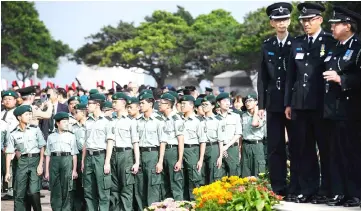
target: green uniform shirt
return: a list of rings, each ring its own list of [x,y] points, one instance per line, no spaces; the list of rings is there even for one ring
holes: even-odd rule
[[[56,132],[53,133],[48,136],[47,144],[46,145],[46,149],[44,153],[46,156],[50,156],[52,152],[69,152],[72,154],[70,155],[75,155],[79,153],[76,141],[76,138],[74,134],[70,132],[66,131],[68,132],[59,133],[57,129]]]
[[[245,140],[262,140],[264,137],[264,129],[265,121],[264,119],[260,119],[260,122],[258,127],[253,127],[252,124],[253,115],[248,112],[246,112],[242,114],[242,119],[243,133],[242,133],[244,141]]]
[[[207,142],[207,138],[205,134],[205,125],[203,119],[203,117],[197,116],[194,114],[186,118],[183,115],[182,118],[184,121],[185,130],[184,135],[184,144],[198,144]]]
[[[241,119],[240,115],[235,113],[231,111],[228,111],[225,117],[221,114],[217,115],[222,118],[222,122],[221,123],[224,128],[225,133],[224,140],[224,144],[228,144],[232,139],[235,135],[242,135],[242,128]]]
[[[22,154],[35,153],[40,153],[40,149],[46,145],[43,135],[39,127],[29,126],[26,127],[24,131],[21,131],[21,130],[18,125],[10,134],[9,139],[7,139],[6,147],[6,153],[14,153],[16,149],[17,150]]]
[[[85,142],[86,134],[86,129],[85,125],[82,125],[78,122],[72,125],[72,132],[73,132],[75,136],[78,149],[78,150],[82,150]]]
[[[111,122],[111,128],[110,139],[115,140],[115,147],[124,147],[122,148],[129,147],[133,148],[133,144],[139,142],[139,136],[137,130],[137,123],[136,119],[134,119],[127,115],[128,116],[122,116],[119,118],[114,118]]]
[[[73,131],[72,126],[77,123],[77,121],[74,116],[70,113],[69,114],[69,129],[67,130],[72,131]]]
[[[218,116],[214,115],[213,115],[209,117],[204,117],[205,128],[207,140],[208,142],[212,142],[223,141],[225,138],[225,127],[222,127],[222,118]]]
[[[177,111],[172,111],[169,117],[165,117],[164,115],[165,125],[165,131],[164,131],[167,137],[168,144],[173,145],[178,145],[178,141],[177,136],[184,135],[184,129],[185,129],[183,120],[182,119],[176,112]]]
[[[142,147],[152,147],[159,146],[161,142],[167,143],[167,138],[164,132],[164,121],[162,117],[157,114],[156,115],[155,110],[148,119],[145,118],[143,113],[137,121],[137,129],[139,136],[139,146]]]
[[[109,132],[111,132],[111,125],[109,120],[103,116],[99,116],[99,118],[98,119],[94,119],[92,115],[89,115],[88,119],[87,119],[85,124],[86,130],[86,140],[85,138],[86,149],[99,150],[105,150],[106,148],[108,136],[110,136]]]

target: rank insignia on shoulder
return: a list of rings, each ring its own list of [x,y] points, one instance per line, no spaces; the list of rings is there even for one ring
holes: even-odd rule
[[[291,41],[289,41],[288,40],[287,45],[291,45]]]

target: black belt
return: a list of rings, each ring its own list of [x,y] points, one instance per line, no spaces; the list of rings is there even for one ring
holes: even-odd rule
[[[263,140],[242,140],[242,142],[249,144],[254,144],[263,143]]]
[[[196,146],[199,147],[199,145],[197,144],[184,144],[184,148],[191,148]]]
[[[140,151],[143,152],[145,152],[158,151],[158,147],[140,147]]]
[[[238,142],[236,142],[232,145],[231,146],[231,147],[236,146],[238,146]],[[226,145],[225,143],[224,146]]]
[[[51,156],[68,156],[72,154],[69,152],[51,152]]]
[[[207,142],[206,145],[207,146],[217,145],[219,143],[217,142]]]
[[[179,145],[175,145],[167,144],[166,147],[166,149],[175,148],[179,147],[177,146]]]
[[[105,152],[105,150],[99,150],[95,151],[87,150],[87,155],[98,155],[106,153]]]
[[[30,153],[26,154],[22,154],[21,157],[39,157],[40,155],[40,153]]]
[[[124,152],[128,150],[131,150],[133,148],[129,147],[115,147],[114,150],[116,152]]]

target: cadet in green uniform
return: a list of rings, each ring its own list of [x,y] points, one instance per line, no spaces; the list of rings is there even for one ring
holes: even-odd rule
[[[73,125],[77,122],[75,116],[75,106],[80,103],[80,98],[77,96],[73,96],[69,98],[67,102],[68,102],[69,118],[69,129],[71,132],[72,128],[71,130],[72,125]]]
[[[239,139],[242,133],[241,116],[229,110],[230,104],[230,94],[225,92],[218,95],[216,99],[218,104],[220,108],[220,112],[219,115],[222,119],[222,126],[225,132],[223,152],[226,174],[229,176],[239,176],[240,174],[239,148],[238,147]]]
[[[102,103],[101,108],[102,112],[103,112],[105,117],[109,120],[110,120],[110,122],[113,117],[113,113],[112,102],[108,101],[106,101]]]
[[[143,210],[145,206],[150,206],[153,202],[157,202],[161,200],[161,185],[163,182],[161,173],[163,169],[163,163],[165,148],[167,141],[164,132],[164,121],[153,109],[154,98],[152,94],[144,94],[139,97],[140,103],[140,109],[143,114],[141,116],[137,121],[137,130],[139,135],[140,157],[140,163],[141,167],[137,175],[137,179],[135,195],[136,199],[136,209]]]
[[[76,211],[86,211],[85,207],[84,190],[82,183],[83,179],[83,174],[81,170],[82,156],[82,151],[86,136],[86,131],[85,124],[87,117],[87,104],[80,103],[82,104],[77,104],[74,109],[75,109],[75,117],[77,121],[72,127],[72,130],[76,138],[77,148],[79,152],[77,156],[77,169],[78,177],[76,180],[76,186],[74,196],[74,203],[73,210]]]
[[[138,119],[140,116],[140,110],[139,103],[139,99],[135,97],[129,97],[127,103],[127,110],[129,115],[133,118]]]
[[[215,115],[213,112],[216,103],[216,99],[214,95],[209,95],[202,99],[202,108],[205,114],[204,120],[205,124],[205,128],[207,140],[206,145],[206,149],[204,157],[204,172],[207,172],[205,179],[205,185],[209,184],[222,177],[224,173],[222,168],[221,170],[222,164],[222,155],[224,135],[224,130],[222,130],[221,117]]]
[[[50,134],[48,138],[45,152],[46,158],[46,168],[45,179],[50,180],[49,189],[51,192],[50,198],[52,210],[55,211],[72,210],[73,204],[73,180],[77,178],[77,158],[78,150],[75,136],[72,132],[68,131],[69,125],[69,114],[64,112],[59,112],[54,116],[56,132]]]
[[[185,183],[184,200],[194,200],[194,196],[192,192],[194,188],[198,187],[202,181],[202,177],[201,172],[203,164],[206,142],[205,129],[202,117],[195,115],[194,110],[194,104],[195,100],[193,96],[185,95],[180,99],[183,114],[185,115],[181,117],[184,121],[185,130],[184,135],[184,171],[184,179]]]
[[[175,97],[169,93],[166,93],[161,96],[159,111],[163,113],[165,121],[165,134],[166,134],[168,143],[167,143],[165,152],[164,161],[164,176],[165,198],[172,198],[178,201],[183,200],[183,172],[182,167],[184,147],[184,124],[181,118],[174,109]]]
[[[14,211],[21,211],[25,210],[24,198],[28,192],[29,194],[29,198],[34,210],[35,211],[41,210],[40,198],[41,178],[43,171],[43,167],[44,147],[46,143],[42,134],[42,133],[38,127],[28,125],[32,117],[32,110],[30,106],[26,105],[17,107],[14,111],[14,115],[19,121],[19,125],[11,132],[6,144],[7,148],[6,149],[7,156],[6,157],[6,181],[8,182],[10,178],[10,162],[14,156],[15,150],[17,150],[21,155],[18,161],[14,185]]]
[[[205,114],[201,105],[202,101],[203,98],[200,98],[196,99],[196,100],[194,104],[195,106],[195,111],[198,116],[204,117]]]
[[[257,97],[254,95],[248,95],[245,99],[245,104],[247,111],[242,114],[242,128],[243,128],[241,156],[241,173],[242,177],[254,176],[258,176],[259,173],[264,173],[266,161],[265,161],[263,140],[264,138],[264,133],[265,119],[260,119],[258,112]]]
[[[110,164],[105,165],[105,156],[107,141],[109,134],[109,120],[105,118],[100,108],[101,103],[105,101],[105,96],[102,94],[91,94],[88,103],[88,108],[89,116],[85,124],[86,128],[86,140],[83,147],[82,163],[83,175],[83,180],[84,194],[88,211],[108,211],[109,207],[111,182]]]
[[[117,118],[112,119],[111,128],[111,138],[113,141],[108,140],[107,147],[107,152],[106,163],[109,162],[112,153],[114,153],[113,158],[111,161],[112,181],[111,196],[110,210],[115,211],[121,210],[124,211],[126,210],[133,211],[133,195],[135,179],[134,176],[138,171],[139,167],[139,137],[137,131],[137,124],[136,119],[128,115],[126,108],[128,97],[125,93],[118,92],[112,96],[114,112],[117,112]]]

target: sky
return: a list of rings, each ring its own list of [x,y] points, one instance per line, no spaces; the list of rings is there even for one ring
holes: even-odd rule
[[[42,20],[50,32],[54,39],[59,40],[69,45],[74,51],[86,43],[85,37],[98,32],[103,26],[110,25],[116,26],[119,21],[134,22],[136,26],[143,21],[145,16],[151,15],[154,10],[165,10],[171,12],[176,12],[178,5],[183,7],[191,13],[194,18],[201,14],[206,14],[216,9],[223,9],[230,12],[237,21],[242,22],[244,15],[261,7],[270,5],[272,1],[46,1],[35,2],[35,6],[38,11],[40,20]],[[43,83],[44,85],[48,79],[58,85],[62,86],[72,83],[82,67],[73,62],[66,61],[68,59],[61,59],[57,73],[55,77],[50,79],[44,78]],[[14,73],[5,68],[1,68],[2,78],[7,79],[8,81],[17,80]]]

